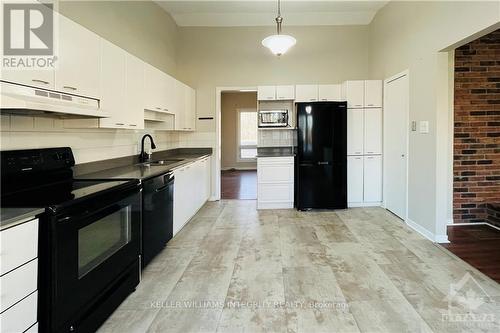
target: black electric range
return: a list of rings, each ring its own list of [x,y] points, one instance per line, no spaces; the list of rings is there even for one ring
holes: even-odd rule
[[[39,274],[38,287],[39,293],[38,318],[40,332],[94,332],[139,283],[140,269],[141,215],[141,183],[137,180],[79,180],[74,178],[72,168],[75,163],[71,147],[8,151],[1,152],[1,207],[45,208],[45,213],[39,218]]]

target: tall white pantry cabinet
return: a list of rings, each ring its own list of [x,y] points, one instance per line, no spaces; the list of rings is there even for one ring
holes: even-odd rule
[[[342,84],[342,97],[348,102],[348,136],[347,140],[348,162],[348,207],[371,206],[379,206],[382,202],[382,138],[383,132],[382,127],[383,111],[382,107],[383,93],[381,80],[359,80],[355,81],[347,81]]]

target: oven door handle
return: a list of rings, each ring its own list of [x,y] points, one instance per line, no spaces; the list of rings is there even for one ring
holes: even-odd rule
[[[93,210],[87,209],[58,218],[57,221],[58,223],[62,223],[75,220],[80,220],[78,221],[86,220],[90,217],[96,216],[96,220],[106,216],[118,211],[124,207],[120,206],[122,205],[112,204],[97,210]]]
[[[156,189],[155,188],[155,192],[160,192],[168,189],[171,185],[171,183],[168,184],[163,186]]]

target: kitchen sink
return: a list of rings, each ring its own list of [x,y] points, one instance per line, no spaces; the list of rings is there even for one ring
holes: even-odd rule
[[[175,163],[183,161],[185,159],[162,159],[164,160],[159,160],[148,162],[142,163],[142,165],[150,166],[159,165],[163,165]]]

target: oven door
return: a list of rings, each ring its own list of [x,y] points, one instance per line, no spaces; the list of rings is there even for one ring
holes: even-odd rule
[[[287,127],[288,125],[288,111],[286,110],[281,110],[277,111],[260,111],[259,114],[259,122],[258,126],[261,127]]]
[[[140,271],[139,264],[140,242],[141,198],[139,190],[137,189],[131,193],[108,194],[105,198],[96,198],[91,202],[82,203],[62,215],[56,217],[52,226],[55,236],[53,250],[53,266],[54,272],[51,310],[53,322],[52,328],[57,332],[61,331],[76,330],[79,324],[84,321],[86,316],[91,316],[91,311],[107,301],[106,297],[120,280],[131,265],[135,265],[138,269],[132,268],[138,282]]]

